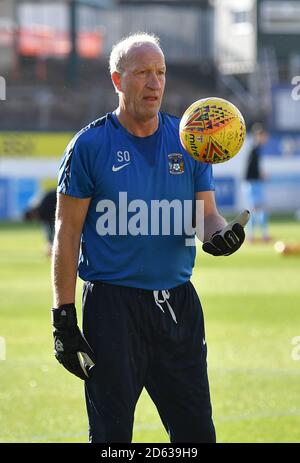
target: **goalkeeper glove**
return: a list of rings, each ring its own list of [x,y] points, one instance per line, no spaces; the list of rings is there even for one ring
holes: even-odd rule
[[[218,231],[214,233],[209,241],[205,241],[202,246],[203,251],[204,251],[215,256],[227,256],[233,253],[238,250],[243,243],[245,238],[244,226],[246,225],[250,217],[250,212],[247,210],[245,210],[240,214],[222,230]]]
[[[52,309],[52,318],[54,342],[54,353],[57,360],[69,371],[80,378],[84,380],[88,378],[91,370],[95,367],[95,357],[94,353],[81,332],[77,324],[76,308],[74,304],[65,304]]]

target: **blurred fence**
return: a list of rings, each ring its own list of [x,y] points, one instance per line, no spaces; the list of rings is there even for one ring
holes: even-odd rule
[[[143,8],[129,7],[119,9],[115,11],[105,11],[99,12],[99,23],[103,26],[105,33],[105,45],[103,51],[106,56],[109,55],[112,45],[122,37],[132,32],[141,31],[150,32],[159,35],[166,58],[169,63],[186,63],[193,64],[197,63],[199,67],[209,61],[213,61],[214,51],[214,39],[213,16],[211,12],[192,7],[186,8],[182,7],[144,6]]]
[[[214,48],[214,40],[213,13],[211,9],[206,10],[195,6],[186,8],[183,1],[179,6],[145,5],[123,6],[109,10],[99,10],[83,6],[77,8],[77,18],[76,22],[79,35],[84,32],[89,31],[90,33],[101,32],[105,38],[102,52],[105,58],[109,55],[112,45],[122,37],[132,32],[143,31],[149,32],[159,35],[168,61],[173,62],[193,62],[197,60],[207,60],[213,58]],[[27,30],[33,27],[47,28],[58,32],[58,39],[61,34],[69,30],[68,3],[61,3],[33,4],[27,2],[18,6],[18,13],[21,30]]]

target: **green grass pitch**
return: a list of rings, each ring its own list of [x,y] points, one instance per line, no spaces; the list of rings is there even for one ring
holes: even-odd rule
[[[293,338],[300,335],[300,256],[282,257],[275,253],[272,244],[246,244],[234,256],[217,258],[204,254],[199,247],[193,280],[201,298],[205,316],[209,374],[214,417],[218,442],[300,442],[300,360],[293,359]],[[0,335],[6,346],[6,360],[0,360],[0,442],[87,442],[87,420],[83,392],[83,383],[63,369],[53,357],[52,336],[50,324],[51,293],[49,272],[51,263],[44,255],[44,238],[38,226],[0,224]],[[146,393],[142,393],[136,409],[133,442],[168,442],[168,437],[162,426],[155,408]],[[271,222],[271,234],[277,239],[300,240],[300,222]],[[78,285],[78,313],[80,305],[80,285]]]

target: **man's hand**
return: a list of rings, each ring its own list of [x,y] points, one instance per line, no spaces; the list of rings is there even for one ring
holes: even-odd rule
[[[238,250],[244,241],[245,237],[244,227],[247,223],[250,217],[250,212],[247,210],[245,210],[240,214],[222,230],[218,231],[214,233],[209,241],[205,241],[202,246],[203,251],[204,251],[215,256],[227,256],[233,253]]]
[[[90,372],[95,365],[95,357],[94,353],[81,332],[77,324],[76,308],[74,304],[66,304],[52,310],[52,318],[54,342],[54,353],[57,360],[69,371],[80,378],[84,380],[88,378]]]

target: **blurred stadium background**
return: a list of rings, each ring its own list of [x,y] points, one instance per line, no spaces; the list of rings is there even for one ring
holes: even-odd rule
[[[113,44],[128,33],[139,31],[153,32],[160,36],[168,67],[166,92],[162,109],[179,116],[195,100],[208,96],[218,96],[232,101],[243,113],[248,127],[259,120],[265,124],[271,136],[263,148],[263,163],[266,174],[267,207],[271,218],[271,235],[278,239],[300,241],[300,0],[258,0],[64,0],[50,1],[0,0],[0,339],[0,421],[7,424],[0,427],[0,442],[32,442],[85,441],[86,422],[81,385],[63,371],[53,361],[48,308],[51,304],[49,281],[49,263],[43,256],[43,244],[37,224],[22,224],[23,213],[37,193],[55,186],[59,160],[68,141],[81,127],[116,107],[117,101],[108,73],[108,57]],[[296,383],[299,379],[298,351],[291,354],[299,339],[299,260],[294,256],[282,258],[274,253],[273,243],[253,246],[247,245],[228,262],[216,263],[202,253],[193,278],[206,308],[208,344],[211,340],[209,360],[212,392],[219,440],[231,442],[299,441],[300,406]],[[221,211],[229,217],[245,206],[242,185],[251,139],[249,135],[242,150],[230,163],[214,166],[217,202]],[[156,413],[144,394],[138,406],[135,442],[167,442]]]
[[[28,1],[0,0],[0,74],[6,82],[6,101],[1,100],[0,139],[0,219],[19,219],[31,195],[52,182],[56,175],[58,161],[68,140],[84,125],[115,107],[117,100],[109,77],[107,61],[112,45],[121,37],[133,31],[145,30],[159,34],[168,64],[168,80],[163,109],[179,116],[189,104],[202,97],[214,95],[229,99],[241,110],[249,127],[255,120],[264,122],[272,134],[264,148],[266,171],[268,176],[267,199],[269,211],[293,211],[300,207],[300,101],[292,98],[292,92],[300,98],[296,85],[300,80],[291,81],[300,74],[299,30],[300,18],[300,1],[234,0],[137,1],[129,0]],[[246,153],[232,161],[229,169],[227,165],[216,167],[218,205],[230,212],[240,208],[242,199],[240,181],[243,175]],[[247,152],[247,142],[242,152]]]

